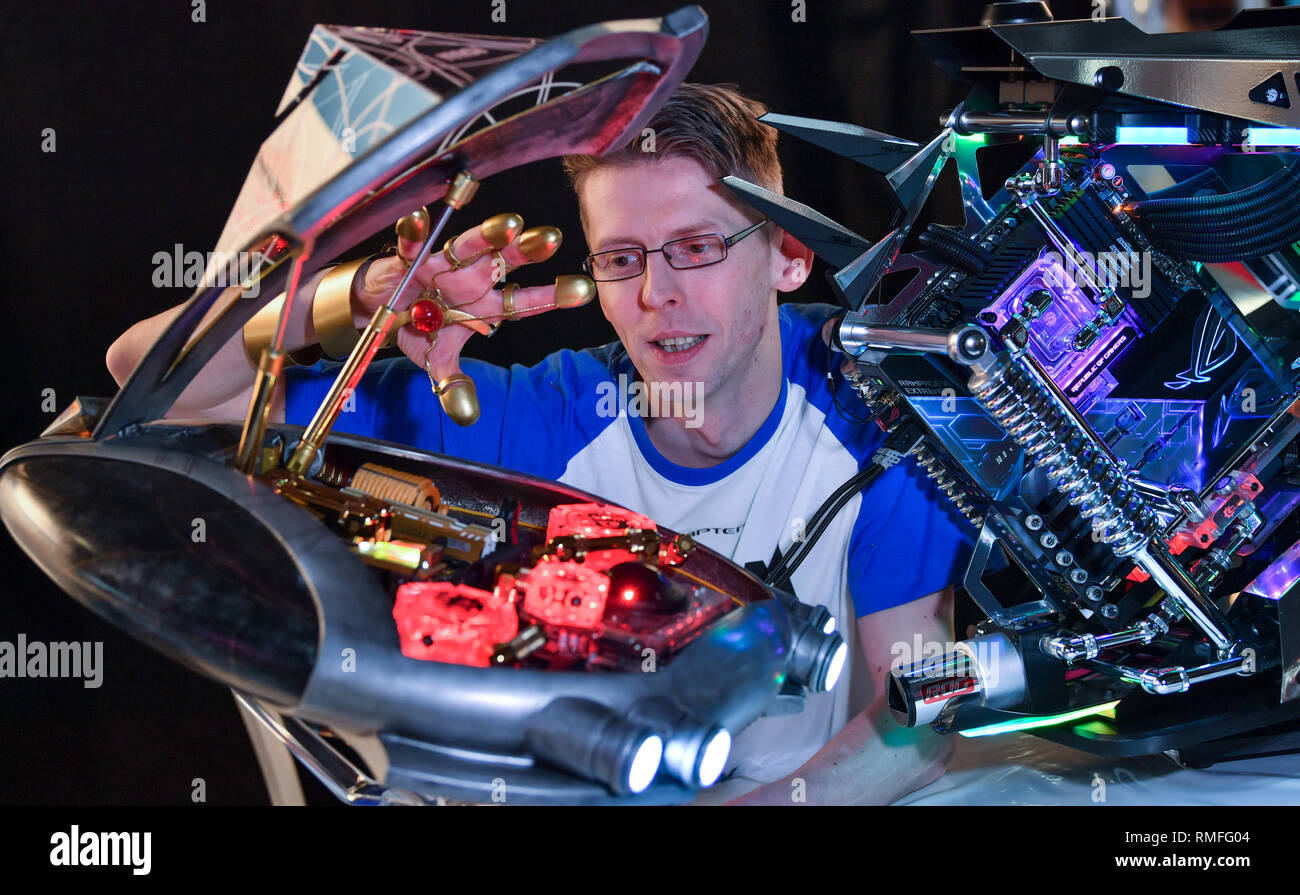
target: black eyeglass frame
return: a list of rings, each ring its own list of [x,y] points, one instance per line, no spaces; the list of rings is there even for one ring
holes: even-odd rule
[[[718,233],[697,234],[664,243],[660,248],[652,250],[637,246],[607,250],[599,253],[589,253],[583,261],[584,272],[596,282],[617,282],[635,278],[644,274],[649,254],[662,253],[671,246],[705,237],[716,237],[723,240],[723,250],[722,257],[702,264],[679,267],[674,264],[670,255],[665,254],[665,260],[674,270],[683,270],[698,269],[720,263],[726,260],[729,248],[771,221],[766,218],[746,228],[729,237]],[[606,279],[598,279],[595,275],[592,259],[600,255],[630,252],[638,252],[641,260],[640,269],[635,273],[624,276]]]

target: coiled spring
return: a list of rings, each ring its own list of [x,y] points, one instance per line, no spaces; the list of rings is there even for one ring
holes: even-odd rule
[[[384,500],[402,503],[426,509],[435,510],[441,505],[440,492],[430,478],[416,474],[408,473],[373,463],[366,463],[359,468],[352,478],[350,485],[353,489]]]
[[[925,471],[928,477],[934,481],[939,489],[951,500],[961,515],[977,528],[983,525],[984,519],[979,510],[972,504],[968,493],[950,473],[947,466],[922,442],[913,452],[917,462]]]
[[[1071,419],[1059,410],[1046,389],[1012,360],[1001,357],[999,369],[973,376],[969,384],[973,395],[1026,452],[1028,459],[1041,468],[1052,485],[1092,524],[1095,539],[1110,545],[1118,556],[1127,556],[1140,550],[1148,541],[1158,521],[1142,497],[1129,486],[1118,468]]]

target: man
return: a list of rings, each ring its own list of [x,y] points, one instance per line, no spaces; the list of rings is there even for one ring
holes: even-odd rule
[[[836,309],[828,305],[777,305],[778,293],[795,291],[807,278],[813,256],[806,247],[730,195],[717,179],[731,172],[779,192],[782,186],[775,131],[755,121],[766,109],[726,87],[686,84],[650,122],[656,151],[643,153],[640,140],[604,158],[570,157],[564,163],[576,190],[600,302],[620,341],[595,349],[556,352],[532,368],[503,369],[468,359],[463,365],[478,387],[483,416],[464,428],[449,420],[430,387],[462,372],[459,353],[472,331],[460,325],[441,328],[434,343],[407,326],[397,341],[409,359],[376,363],[355,394],[355,411],[341,415],[336,428],[517,469],[586,489],[686,533],[744,566],[763,566],[789,551],[822,501],[869,462],[883,438],[878,427],[853,422],[838,412],[825,373],[839,362],[826,344]],[[841,510],[789,582],[802,601],[827,606],[848,638],[857,633],[869,687],[864,710],[850,718],[848,680],[831,693],[811,696],[799,714],[761,718],[735,738],[730,777],[718,791],[752,804],[889,802],[942,774],[951,745],[928,731],[900,729],[887,713],[882,682],[900,643],[951,641],[951,580],[966,541],[955,520],[910,462],[893,468]],[[417,272],[423,285],[437,287],[446,303],[479,318],[501,317],[503,296],[490,288],[502,270],[540,258],[523,236],[493,254],[488,227],[462,233]],[[253,368],[234,339],[173,407],[172,414],[241,417],[246,409]],[[290,370],[273,412],[290,423],[307,424],[334,376],[319,366]],[[405,269],[400,258],[382,258],[358,270],[350,292],[357,327],[389,296]],[[172,312],[134,326],[109,351],[109,368],[121,382]],[[542,312],[556,302],[555,287],[510,289],[511,317]],[[288,327],[290,349],[315,342],[305,300]],[[655,391],[673,396],[669,406],[643,419],[638,410]],[[398,252],[413,258],[417,244],[401,238]]]

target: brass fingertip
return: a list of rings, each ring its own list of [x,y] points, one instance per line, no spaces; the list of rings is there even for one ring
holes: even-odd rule
[[[538,262],[546,260],[553,256],[562,243],[562,232],[555,226],[542,226],[528,229],[521,234],[518,240],[518,248],[522,255],[531,262]]]
[[[399,219],[395,228],[397,235],[403,239],[414,242],[423,243],[428,237],[431,225],[430,218],[427,208],[421,208]]]
[[[559,307],[566,308],[577,307],[587,303],[597,296],[596,284],[589,278],[583,275],[559,275],[555,281],[556,303]]]
[[[478,420],[480,413],[480,407],[474,382],[470,377],[464,374],[453,374],[441,380],[438,384],[439,401],[444,411],[458,426],[470,426]]]
[[[524,221],[520,215],[512,213],[502,213],[486,219],[481,225],[480,230],[482,235],[492,249],[499,250],[505,247],[515,240],[523,229]]]

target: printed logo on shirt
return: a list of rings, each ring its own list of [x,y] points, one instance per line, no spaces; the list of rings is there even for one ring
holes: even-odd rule
[[[745,527],[743,522],[738,525],[729,527],[705,527],[685,532],[685,534],[694,537],[703,534],[720,534],[725,535],[738,534]]]

